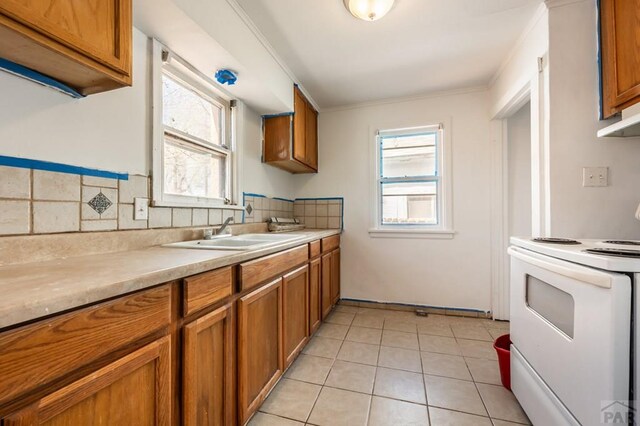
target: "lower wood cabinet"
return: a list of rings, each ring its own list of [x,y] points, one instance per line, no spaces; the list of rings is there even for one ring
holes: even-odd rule
[[[166,336],[145,346],[82,378],[44,397],[22,410],[4,417],[2,422],[3,426],[50,425],[142,425],[171,425],[171,370],[170,337]]]
[[[235,326],[233,304],[228,304],[184,326],[183,365],[183,385],[182,389],[183,407],[183,422],[184,426],[207,425],[223,426],[236,424],[235,395]]]
[[[321,259],[319,258],[310,262],[309,267],[309,336],[320,326],[322,317],[321,294]]]
[[[331,277],[332,277],[331,268],[332,270],[331,252],[322,256],[321,261],[321,302],[322,318],[323,320],[327,317],[331,310],[332,306]]]
[[[282,278],[278,279],[254,291],[239,299],[237,304],[238,310],[238,407],[240,424],[244,424],[265,399],[269,391],[281,376],[284,370],[283,360],[282,323]]]
[[[340,260],[339,239],[330,237],[322,241],[297,247],[245,263],[213,270],[31,323],[0,333],[0,425],[147,425],[228,426],[244,425],[263,402],[284,371],[293,361],[340,297]]]
[[[309,316],[308,312],[309,288],[309,267],[306,265],[285,275],[282,282],[283,306],[283,337],[284,367],[287,368],[293,361],[297,355],[302,349],[307,341],[309,326],[308,327]]]
[[[332,304],[335,304],[339,301],[340,295],[340,249],[335,249],[331,254],[331,294]]]

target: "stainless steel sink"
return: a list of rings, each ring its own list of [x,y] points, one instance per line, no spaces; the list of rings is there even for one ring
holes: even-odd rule
[[[168,247],[220,250],[233,250],[238,251],[259,249],[285,242],[296,240],[304,237],[306,235],[298,234],[286,234],[247,234],[235,236],[225,235],[215,236],[209,240],[198,240],[168,244],[164,245]]]

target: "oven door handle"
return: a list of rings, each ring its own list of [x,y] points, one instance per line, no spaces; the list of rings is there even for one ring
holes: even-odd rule
[[[515,258],[527,263],[541,268],[582,282],[591,284],[599,287],[608,288],[612,288],[612,279],[611,275],[592,269],[579,266],[564,262],[560,263],[553,262],[532,253],[525,252],[515,247],[508,247],[508,254]],[[564,266],[565,263],[571,267]]]

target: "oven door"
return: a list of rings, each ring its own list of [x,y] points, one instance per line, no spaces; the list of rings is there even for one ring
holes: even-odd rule
[[[631,280],[629,276],[586,267],[538,254],[522,248],[510,247],[511,260],[511,340],[520,355],[546,386],[546,393],[555,398],[583,425],[599,425],[601,421],[601,408],[614,400],[626,404],[629,397],[630,332],[631,316]],[[533,422],[544,417],[542,412],[548,405],[541,401],[538,388],[534,397],[531,387],[521,385],[519,377],[514,377],[514,393]]]

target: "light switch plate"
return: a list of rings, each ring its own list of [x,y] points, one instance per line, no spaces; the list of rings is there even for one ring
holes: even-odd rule
[[[583,187],[604,187],[608,186],[608,167],[583,167]]]
[[[636,211],[635,218],[636,216],[636,219],[640,220],[640,205],[639,205]]]
[[[147,220],[149,211],[148,207],[149,203],[149,198],[134,198],[134,220]]]

